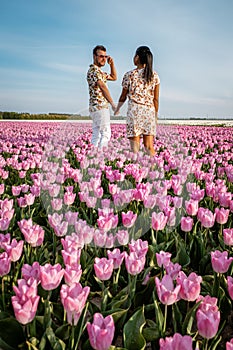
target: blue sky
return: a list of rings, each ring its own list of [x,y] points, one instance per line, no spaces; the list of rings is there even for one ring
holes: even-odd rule
[[[142,0],[120,0],[116,1],[106,0],[97,1],[91,0],[0,0],[0,110],[36,113],[58,112],[88,114],[88,91],[86,79],[86,72],[92,60],[92,49],[97,44],[105,45],[109,54],[114,58],[118,73],[118,81],[108,83],[113,99],[117,101],[120,93],[122,76],[127,71],[134,68],[132,59],[137,47],[141,45],[148,45],[154,55],[154,69],[159,73],[161,81],[160,108],[160,117],[184,117],[188,116],[211,117],[233,117],[233,47],[232,43],[233,31],[233,0]],[[108,71],[108,65],[103,69]]]

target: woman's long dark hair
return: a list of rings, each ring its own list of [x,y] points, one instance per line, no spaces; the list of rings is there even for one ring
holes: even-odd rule
[[[136,53],[139,57],[140,62],[141,64],[145,64],[144,73],[144,77],[147,83],[151,81],[152,80],[153,72],[153,56],[148,46],[141,46],[137,48]]]

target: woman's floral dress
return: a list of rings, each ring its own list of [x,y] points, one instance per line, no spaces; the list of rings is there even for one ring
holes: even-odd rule
[[[156,122],[155,118],[156,114],[153,101],[154,99],[154,93],[155,85],[161,84],[160,83],[159,75],[155,72],[153,72],[153,76],[151,81],[148,84],[143,77],[144,68],[140,69],[135,69],[128,72],[124,75],[122,82],[122,87],[128,90],[128,99],[127,121],[126,120],[127,128],[127,137],[130,137],[142,135],[156,135]]]

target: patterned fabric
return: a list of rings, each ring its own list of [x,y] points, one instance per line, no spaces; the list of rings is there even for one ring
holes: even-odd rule
[[[160,84],[160,80],[158,74],[155,72],[153,72],[153,77],[150,83],[146,83],[143,77],[143,73],[144,69],[135,69],[126,73],[123,78],[122,83],[123,88],[129,90],[127,95],[129,100],[128,106],[127,117],[127,137],[130,137],[142,135],[156,135],[156,122],[155,118],[156,114],[153,101],[154,99],[154,90],[156,85]]]
[[[87,73],[87,80],[89,87],[89,97],[90,95],[89,102],[89,111],[92,112],[99,110],[103,108],[108,108],[109,105],[108,102],[103,95],[101,90],[97,85],[97,81],[100,80],[104,82],[105,84],[107,81],[108,75],[107,73],[102,71],[99,67],[93,64],[91,64],[89,69]]]

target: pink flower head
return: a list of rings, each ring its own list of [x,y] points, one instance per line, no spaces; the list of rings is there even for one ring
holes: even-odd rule
[[[1,277],[8,274],[10,272],[11,266],[11,260],[7,253],[8,252],[2,252],[4,253],[0,253],[0,277]]]
[[[216,220],[217,223],[222,224],[226,224],[228,220],[230,210],[229,209],[221,208],[215,208]]]
[[[139,257],[137,253],[136,252],[132,252],[129,256],[126,252],[125,259],[125,264],[127,271],[130,275],[136,275],[140,273],[144,269],[145,263],[146,262],[145,255],[143,255]]]
[[[178,285],[182,286],[179,293],[179,297],[184,300],[190,301],[194,301],[198,298],[200,294],[201,287],[200,285],[202,281],[202,277],[193,272],[187,277],[185,273],[182,271],[180,271],[176,280]]]
[[[178,333],[175,333],[173,337],[167,337],[164,339],[160,338],[162,339],[159,340],[160,350],[191,350],[193,349],[192,344],[192,337],[187,335],[183,336]]]
[[[131,211],[129,211],[126,213],[122,212],[122,222],[125,227],[129,228],[133,226],[137,218],[137,214],[135,214]]]
[[[228,270],[231,263],[233,259],[233,257],[229,258],[228,257],[228,253],[227,251],[221,252],[219,250],[215,250],[217,251],[211,252],[211,261],[213,270],[218,273],[226,273]]]
[[[14,286],[13,288],[16,295],[11,298],[14,311],[16,319],[22,324],[26,324],[31,322],[34,318],[36,314],[37,309],[40,297],[37,294],[37,281],[32,278],[27,281],[23,280],[18,280],[18,287]]]
[[[100,258],[96,257],[95,259],[94,268],[97,279],[98,278],[101,280],[109,280],[111,277],[113,272],[114,264],[112,259],[102,258]]]
[[[86,301],[90,291],[90,287],[87,286],[83,288],[80,283],[74,283],[70,286],[66,285],[62,285],[61,288],[60,293],[61,301],[63,306],[66,311],[67,318],[67,322],[72,325],[72,323],[75,327],[77,324],[83,309],[86,303]]]
[[[125,256],[125,252],[121,253],[120,249],[116,248],[112,251],[109,250],[107,251],[108,259],[112,259],[113,260],[114,268],[114,269],[118,269],[121,265]]]
[[[163,230],[164,229],[166,225],[168,220],[168,216],[165,216],[163,212],[158,212],[160,213],[153,212],[152,215],[152,228],[157,231],[159,230]]]
[[[226,245],[233,246],[233,228],[229,229],[231,228],[227,229],[223,229],[223,234],[224,242]]]
[[[163,267],[167,266],[170,262],[170,257],[171,259],[172,254],[168,252],[161,251],[158,253],[156,253],[156,257],[158,266],[160,267],[164,266]]]
[[[48,263],[43,266],[40,267],[41,277],[41,285],[43,289],[47,290],[51,290],[56,289],[59,285],[62,279],[64,274],[64,270],[59,263],[54,265],[54,266]]]
[[[78,283],[80,280],[82,273],[81,265],[77,264],[76,266],[74,265],[75,266],[66,265],[66,267],[64,273],[64,279],[66,284],[70,286],[74,283]]]
[[[136,240],[131,240],[131,242],[129,244],[130,253],[137,252],[135,253],[139,256],[137,257],[146,256],[148,249],[148,241],[143,241],[140,239]]]
[[[5,249],[9,256],[11,260],[11,261],[15,262],[19,260],[22,254],[24,242],[23,240],[18,241],[15,239],[13,239],[10,245],[5,245]]]
[[[214,226],[216,214],[213,214],[210,210],[206,208],[201,207],[198,209],[198,213],[197,215],[198,219],[201,223],[203,227],[208,228],[212,227]]]
[[[193,216],[197,215],[198,209],[198,202],[199,204],[198,200],[196,200],[190,199],[189,201],[185,201],[185,207],[187,214]]]
[[[90,343],[93,349],[98,350],[108,350],[110,347],[112,343],[114,335],[115,329],[113,318],[110,314],[104,318],[101,313],[95,313],[93,319],[93,323],[88,322],[87,325],[87,329],[89,337]]]
[[[233,338],[228,342],[226,344],[226,350],[233,350]]]
[[[217,333],[220,321],[220,313],[216,304],[217,303],[217,299],[216,298],[212,298],[207,295],[206,297],[198,297],[200,298],[196,301],[203,300],[200,304],[196,313],[197,326],[199,334],[204,338],[209,339],[213,338]]]
[[[181,220],[181,230],[185,232],[190,232],[192,230],[193,224],[193,218],[189,217],[182,217]]]
[[[233,277],[229,276],[227,278],[227,282],[228,292],[232,300],[233,300]]]
[[[181,269],[181,265],[180,265],[177,263],[173,264],[175,263],[169,262],[165,267],[166,272],[173,280],[176,279]]]
[[[33,266],[26,264],[23,265],[21,270],[22,272],[22,277],[27,281],[31,278],[32,278],[38,281],[36,282],[39,283],[41,279],[40,276],[40,264],[36,261],[31,265]]]
[[[128,244],[129,240],[129,235],[128,231],[124,230],[119,230],[116,235],[118,242],[120,245],[124,245]]]
[[[173,280],[169,275],[165,275],[162,279],[162,281],[160,281],[158,277],[155,277],[155,281],[157,292],[159,299],[163,304],[170,305],[178,301],[179,299],[178,295],[181,287],[180,285],[174,287]]]

